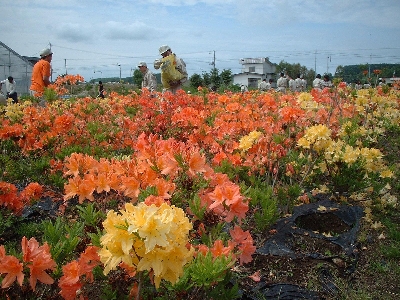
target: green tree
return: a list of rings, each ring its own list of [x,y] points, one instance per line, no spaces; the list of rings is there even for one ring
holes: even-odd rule
[[[189,78],[190,82],[190,86],[196,89],[200,86],[203,86],[203,81],[202,77],[198,74],[195,73]]]
[[[212,81],[211,82],[211,77],[210,73],[204,72],[202,74],[203,78],[203,82],[204,86],[209,87],[211,85]]]
[[[133,83],[139,87],[141,87],[141,84],[143,80],[143,74],[137,69],[136,68],[133,74]]]
[[[213,68],[210,72],[210,76],[211,86],[213,90],[217,90],[221,85],[221,78],[219,74],[219,70],[217,68]]]
[[[220,75],[222,83],[227,86],[231,84],[232,82],[232,71],[229,69],[224,69],[221,73]]]

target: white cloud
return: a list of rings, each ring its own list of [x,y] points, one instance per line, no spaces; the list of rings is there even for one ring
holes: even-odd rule
[[[156,38],[160,36],[160,30],[153,27],[149,26],[144,23],[136,21],[135,23],[125,24],[120,22],[112,21],[107,21],[103,26],[101,34],[108,39],[115,40],[147,40]]]
[[[81,24],[73,23],[60,23],[62,24],[58,24],[54,27],[56,27],[55,31],[57,35],[57,37],[68,42],[86,42],[94,37],[94,34],[93,29],[89,28],[86,26]]]

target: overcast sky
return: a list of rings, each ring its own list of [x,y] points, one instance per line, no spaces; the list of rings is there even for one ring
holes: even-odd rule
[[[334,73],[338,65],[377,63],[400,63],[400,0],[250,0],[107,0],[16,0],[4,1],[1,6],[0,40],[19,54],[25,56],[39,56],[39,52],[50,45],[54,53],[52,63],[55,76],[62,74],[81,74],[87,81],[92,78],[118,76],[126,77],[131,75],[139,61],[145,60],[154,73],[153,61],[159,57],[158,48],[167,43],[174,52],[186,62],[189,75],[210,71],[215,57],[215,67],[220,70],[231,69],[234,74],[239,73],[241,69],[240,58],[269,57],[270,61],[278,64],[281,60],[291,63],[299,63],[322,74],[326,72]]]

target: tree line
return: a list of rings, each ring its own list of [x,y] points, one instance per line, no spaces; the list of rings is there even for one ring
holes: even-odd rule
[[[364,83],[376,82],[376,78],[388,78],[400,76],[400,64],[361,64],[357,65],[349,65],[345,66],[339,65],[334,74],[330,73],[321,73],[321,75],[329,75],[331,79],[338,78],[348,83],[353,83],[357,81]],[[233,75],[231,69],[224,69],[220,72],[217,68],[213,68],[208,72],[204,72],[201,74],[194,73],[189,78],[187,88],[195,90],[199,87],[205,87],[211,90],[221,92],[226,90],[239,91],[240,87],[233,84]],[[276,76],[274,79],[275,83],[279,76],[282,71],[295,79],[298,74],[302,74],[309,84],[315,79],[316,75],[315,70],[307,68],[298,63],[291,64],[282,60],[279,64],[276,64]],[[131,77],[122,78],[121,82],[133,84],[140,87],[143,79],[142,73],[137,68]],[[110,82],[119,82],[119,78],[108,78],[92,79],[91,82],[95,82],[101,80],[105,83]],[[161,84],[161,73],[155,73],[158,83]]]

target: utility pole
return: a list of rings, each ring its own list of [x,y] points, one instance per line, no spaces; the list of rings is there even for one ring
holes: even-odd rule
[[[315,76],[317,73],[316,67],[317,57],[317,49],[315,52],[315,66],[314,68],[315,72]]]
[[[213,52],[213,62],[212,62],[209,64],[213,66],[213,69],[215,69],[215,63],[216,59],[215,54],[215,49]]]
[[[213,67],[216,68],[215,62],[216,60],[215,53],[215,49],[213,52]]]
[[[119,78],[120,78],[119,82],[121,83],[121,64],[117,64],[119,67],[120,71]]]
[[[370,60],[368,72],[368,76],[370,79],[371,75],[371,54],[370,56]]]
[[[328,56],[327,59],[327,74],[329,74],[329,63],[331,60],[331,56]]]

